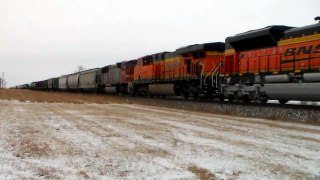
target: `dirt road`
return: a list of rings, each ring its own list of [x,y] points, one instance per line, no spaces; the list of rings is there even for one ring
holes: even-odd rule
[[[311,125],[255,119],[200,113],[183,110],[174,110],[149,106],[130,104],[96,104],[38,103],[0,100],[0,179],[50,178],[59,179],[129,179],[229,179],[313,179],[320,176],[320,127]]]

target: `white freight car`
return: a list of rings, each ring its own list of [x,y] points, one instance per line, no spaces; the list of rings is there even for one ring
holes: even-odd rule
[[[86,91],[97,91],[99,87],[101,76],[101,70],[100,68],[96,68],[94,69],[93,69],[81,72],[79,78],[79,84],[78,88],[81,90]]]

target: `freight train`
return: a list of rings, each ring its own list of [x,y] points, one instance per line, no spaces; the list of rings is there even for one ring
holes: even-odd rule
[[[33,83],[22,85],[16,88],[26,88],[40,90],[78,91],[89,92],[101,92],[117,94],[160,96],[182,96],[187,99],[191,97],[195,99],[200,97],[209,99],[218,98],[223,102],[226,98],[230,101],[239,100],[246,102],[254,101],[264,103],[270,100],[277,100],[284,105],[288,100],[311,101],[320,101],[320,23],[302,27],[270,26],[234,35],[226,38],[224,42],[218,42],[202,44],[197,44],[179,48],[172,52],[163,52],[144,56],[134,60],[126,61],[102,67]]]

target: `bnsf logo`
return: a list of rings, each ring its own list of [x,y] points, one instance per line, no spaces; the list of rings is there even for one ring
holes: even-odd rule
[[[284,52],[284,56],[290,56],[304,54],[310,54],[311,52],[316,53],[320,53],[320,44],[319,44],[315,46],[313,45],[311,45],[307,47],[308,46],[302,46],[298,48],[290,48],[286,49],[285,54]]]

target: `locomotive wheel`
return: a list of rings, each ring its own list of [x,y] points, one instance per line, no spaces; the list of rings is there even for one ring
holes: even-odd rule
[[[248,103],[249,101],[250,103],[250,99],[248,95],[245,95],[241,97],[242,102]]]
[[[194,93],[193,96],[193,97],[196,101],[199,97],[199,93]]]
[[[289,101],[287,100],[278,100],[280,104],[284,105],[285,104]]]
[[[258,101],[259,103],[263,104],[267,103],[268,99],[259,99]]]
[[[224,102],[225,98],[224,95],[219,95],[218,98],[221,102]]]
[[[188,101],[189,95],[188,93],[184,93],[184,97],[186,101],[187,99]]]
[[[228,99],[229,102],[233,102],[234,100],[234,96],[233,95],[229,95],[227,99]]]

